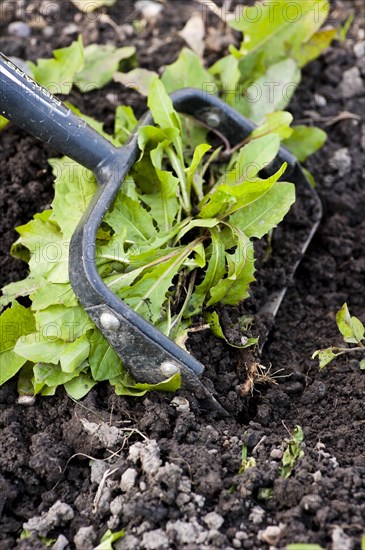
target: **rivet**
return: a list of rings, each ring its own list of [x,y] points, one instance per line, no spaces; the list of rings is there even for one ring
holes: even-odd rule
[[[120,325],[120,321],[119,320],[116,316],[111,313],[107,312],[105,312],[101,314],[100,319],[100,323],[105,330],[117,331]]]
[[[169,378],[176,374],[180,371],[179,367],[174,363],[170,361],[166,361],[161,364],[160,371],[168,378]]]
[[[214,128],[219,126],[221,122],[220,116],[217,113],[211,112],[206,114],[206,122],[209,126]]]

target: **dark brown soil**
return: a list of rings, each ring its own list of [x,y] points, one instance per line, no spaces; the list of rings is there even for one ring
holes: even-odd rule
[[[60,391],[55,398],[39,398],[33,407],[19,406],[14,382],[0,388],[0,548],[45,548],[37,537],[20,541],[23,524],[49,510],[58,500],[72,508],[72,520],[62,513],[43,531],[47,538],[58,539],[56,548],[93,549],[107,529],[125,529],[126,536],[113,546],[122,549],[247,549],[284,548],[290,542],[313,542],[333,550],[359,550],[361,537],[365,532],[365,373],[359,369],[359,357],[343,357],[319,373],[317,362],[310,359],[314,350],[342,343],[335,325],[335,313],[346,300],[352,313],[365,321],[365,275],[364,94],[342,89],[343,72],[357,66],[364,80],[364,56],[360,57],[358,44],[364,41],[364,11],[360,1],[334,4],[330,20],[338,25],[352,10],[357,14],[345,43],[337,43],[305,70],[303,80],[290,107],[297,123],[314,123],[329,132],[326,146],[307,163],[315,178],[324,209],[323,220],[290,286],[260,360],[272,372],[274,383],[257,386],[252,394],[241,397],[234,387],[245,377],[245,357],[205,331],[191,338],[191,350],[204,364],[222,402],[233,412],[230,420],[217,419],[201,409],[190,395],[190,410],[181,412],[171,405],[172,395],[151,394],[143,400],[117,397],[107,385],[100,385],[80,403],[74,403]],[[82,15],[68,2],[51,2],[54,11],[45,9],[46,2],[0,2],[1,50],[8,55],[31,60],[50,55],[52,50],[69,44],[82,31],[85,43],[112,41],[118,45],[136,44],[140,65],[158,70],[175,59],[184,42],[176,33],[199,6],[192,1],[166,0],[161,17],[137,34],[132,24],[135,14],[133,2],[122,0],[104,13],[119,25],[120,36],[108,20]],[[54,152],[12,126],[1,133],[0,242],[0,286],[25,276],[27,266],[9,256],[9,249],[16,236],[14,226],[27,222],[35,213],[47,207],[52,199],[52,176],[46,159]],[[73,91],[72,102],[110,128],[117,103],[130,104],[141,114],[146,104],[138,95],[111,84],[104,91],[83,96]],[[298,424],[304,431],[303,455],[287,480],[279,476],[280,459],[288,433]],[[32,30],[28,39],[9,35],[9,22],[24,20]],[[108,442],[87,430],[86,420],[110,429]],[[257,465],[239,474],[243,443]],[[120,486],[121,475],[130,467],[136,470],[136,479],[128,491]],[[234,328],[238,312],[228,308],[223,313],[226,330]],[[279,270],[272,269],[271,279],[256,283],[256,297],[266,285],[277,284]],[[219,19],[211,15],[210,26],[220,29]],[[108,469],[115,471],[100,484],[103,475]],[[108,93],[117,98],[116,103],[106,99]],[[207,57],[212,60],[217,53],[208,50]],[[270,489],[270,498],[266,498],[263,489]]]

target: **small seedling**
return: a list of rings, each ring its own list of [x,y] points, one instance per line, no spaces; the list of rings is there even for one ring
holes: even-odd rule
[[[292,433],[282,459],[282,466],[280,470],[280,477],[285,478],[289,478],[299,458],[300,458],[305,454],[301,448],[301,444],[304,438],[303,432],[300,426],[296,425]]]
[[[331,347],[324,349],[315,351],[312,356],[312,359],[319,357],[319,368],[322,369],[334,359],[342,355],[357,352],[362,352],[365,356],[365,328],[362,322],[355,316],[351,316],[346,302],[336,314],[336,323],[345,343],[352,344],[352,347]],[[360,361],[360,369],[365,371],[365,358]]]
[[[248,468],[251,468],[256,466],[256,461],[254,457],[248,457],[248,449],[247,445],[243,445],[242,449],[241,458],[241,463],[238,474],[241,474],[245,472]]]

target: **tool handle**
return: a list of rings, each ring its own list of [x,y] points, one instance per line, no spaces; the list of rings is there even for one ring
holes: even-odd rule
[[[100,164],[110,157],[115,155],[116,149],[112,144],[90,127],[87,123],[77,116],[57,98],[53,96],[50,92],[27,75],[0,52],[0,114],[12,121],[38,139],[48,144],[60,153],[66,155],[94,172]]]

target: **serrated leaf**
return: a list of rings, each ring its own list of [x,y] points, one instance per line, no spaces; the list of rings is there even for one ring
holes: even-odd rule
[[[204,84],[206,90],[211,82],[215,86],[215,78],[205,69],[199,56],[190,49],[183,47],[176,61],[167,67],[161,79],[168,93],[171,93],[182,88],[191,87],[195,88],[200,87]]]
[[[90,342],[91,346],[90,350],[89,361],[91,371],[93,379],[97,381],[101,381],[114,378],[122,374],[124,370],[121,360],[113,349],[97,329],[95,330],[90,337]]]
[[[89,92],[96,89],[102,88],[112,80],[114,74],[118,69],[120,62],[133,56],[136,50],[134,46],[129,46],[118,48],[110,44],[91,44],[84,48],[84,55],[85,63],[83,69],[78,72],[75,78],[75,83],[79,90],[83,93]]]
[[[194,291],[190,299],[184,315],[186,317],[190,317],[200,312],[207,295],[211,287],[215,286],[224,275],[225,271],[225,251],[223,242],[217,229],[212,228],[210,232],[211,237],[210,256],[207,269],[202,283],[196,286]]]
[[[300,6],[289,3],[285,0],[278,0],[275,4],[270,2],[248,7],[243,7],[238,17],[228,22],[231,27],[244,33],[244,40],[241,45],[240,54],[245,55],[259,52],[264,55],[264,60],[266,67],[285,57],[295,56],[299,51],[302,44],[308,42],[315,32],[319,29],[329,13],[329,4],[327,0],[310,0],[306,2],[301,2]],[[259,25],[257,21],[258,9],[260,16]]]
[[[275,111],[282,110],[288,105],[301,78],[301,73],[294,60],[289,58],[270,66],[265,73],[248,87],[244,96],[237,106],[237,109],[243,114],[247,116],[254,122],[259,123],[263,120],[264,116]]]
[[[125,227],[127,231],[127,239],[134,242],[147,241],[155,235],[157,235],[152,216],[146,211],[138,201],[132,199],[124,194],[120,193],[119,200],[116,201],[112,210],[108,212],[104,219],[116,232],[121,232]]]
[[[118,106],[115,113],[114,132],[115,138],[119,143],[120,145],[124,144],[134,129],[137,124],[137,120],[134,113],[133,109],[129,106]]]
[[[78,302],[77,298],[70,284],[71,283],[61,284],[54,284],[46,285],[38,289],[30,296],[32,301],[32,310],[37,311],[42,310],[51,306],[59,304],[68,307],[78,306]]]
[[[281,139],[289,138],[293,131],[290,126],[292,122],[293,118],[292,114],[286,111],[275,111],[277,112],[267,114],[264,123],[259,126],[250,134],[250,138],[255,138],[271,133],[277,134]]]
[[[34,332],[33,333],[21,336],[18,340],[14,348],[15,353],[28,360],[34,362],[57,364],[63,350],[67,347],[67,343],[57,338],[49,337],[44,336],[42,333]]]
[[[29,66],[36,81],[50,90],[52,93],[68,95],[72,87],[76,73],[80,71],[84,65],[84,55],[81,35],[77,41],[73,42],[69,47],[64,48],[53,51],[54,59],[39,59],[36,65],[29,61]]]
[[[271,163],[277,156],[280,146],[280,137],[276,134],[270,134],[265,136],[254,139],[240,149],[239,153],[232,169],[227,172],[220,180],[228,185],[235,186],[255,178],[261,170]]]
[[[226,251],[225,254],[227,265],[227,272],[224,277],[220,279],[216,285],[210,288],[210,298],[206,306],[210,306],[219,302],[229,305],[236,305],[243,300],[248,297],[248,290],[250,283],[255,280],[254,275],[255,270],[254,263],[254,252],[252,242],[241,232],[236,227],[231,226],[235,239],[236,248],[233,253]]]
[[[145,97],[147,97],[150,91],[151,85],[153,81],[159,75],[155,72],[142,68],[137,68],[125,73],[119,72],[115,72],[113,76],[113,80],[118,83],[122,84],[128,88],[138,92],[140,94]]]
[[[81,336],[88,330],[93,327],[93,324],[81,306],[70,307],[66,307],[62,305],[53,305],[35,313],[35,318],[39,327],[39,331],[44,335],[50,338],[57,338],[68,342],[72,342]]]
[[[37,278],[30,276],[24,279],[7,285],[2,288],[2,295],[0,298],[0,307],[6,306],[17,298],[21,296],[28,296],[44,286],[45,282],[43,278]]]
[[[89,203],[96,191],[97,187],[96,181],[92,173],[74,161],[66,157],[59,159],[50,159],[49,162],[56,177],[55,182],[55,196],[52,205],[52,213],[51,220],[57,223],[61,229],[64,239],[70,240],[73,233]]]
[[[230,223],[237,227],[248,237],[252,237],[261,238],[280,223],[288,212],[291,206],[295,201],[295,185],[287,182],[276,182],[272,188],[262,197],[248,207],[240,209],[231,215],[229,219]]]
[[[350,315],[346,302],[336,314],[336,319],[337,325],[343,337],[345,342],[357,344],[361,342],[364,338],[365,331],[365,327],[359,319],[354,316]]]
[[[193,250],[193,244],[185,247],[179,254],[166,261],[145,273],[140,280],[131,286],[121,289],[118,295],[134,310],[151,323],[154,323],[161,318],[162,308],[166,298],[166,294],[172,285],[172,280],[181,267],[184,261]]]
[[[155,193],[143,195],[142,200],[151,208],[150,213],[158,224],[160,230],[167,231],[171,228],[179,210],[180,206],[177,196],[178,195],[179,181],[171,172],[164,171],[156,168],[156,173],[160,184],[158,189]]]
[[[284,140],[283,143],[296,157],[300,162],[304,162],[307,158],[323,146],[327,138],[327,134],[322,129],[314,127],[308,127],[299,125],[291,127],[293,131],[290,137]]]
[[[12,306],[0,315],[0,386],[14,376],[26,362],[26,358],[18,355],[14,348],[16,343],[19,338],[31,333],[35,330],[35,321],[32,312],[28,309],[22,306],[18,302],[14,302]]]

